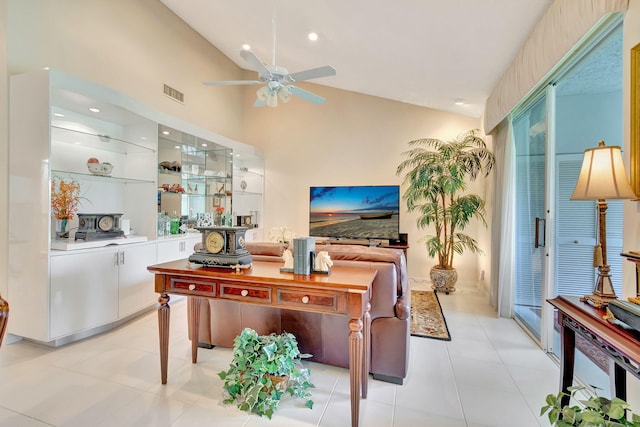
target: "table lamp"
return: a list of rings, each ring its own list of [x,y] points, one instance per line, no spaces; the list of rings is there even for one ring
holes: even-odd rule
[[[606,199],[636,199],[635,194],[629,183],[621,156],[621,150],[619,146],[605,146],[604,141],[600,141],[598,147],[585,150],[581,170],[571,200],[597,200],[598,220],[598,240],[594,254],[594,267],[598,266],[598,276],[592,295],[582,297],[581,301],[591,302],[597,308],[605,307],[610,300],[617,298],[609,275],[610,267],[607,263],[606,238],[606,214],[607,206]]]

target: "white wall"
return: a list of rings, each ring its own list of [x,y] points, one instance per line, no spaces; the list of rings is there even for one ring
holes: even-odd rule
[[[264,222],[268,228],[275,226],[286,226],[299,235],[308,235],[309,205],[309,186],[341,185],[393,185],[402,183],[402,176],[396,176],[396,168],[403,158],[400,154],[409,149],[407,143],[412,140],[427,137],[450,139],[460,133],[479,126],[479,120],[458,115],[317,85],[306,84],[306,88],[326,98],[328,102],[318,106],[296,99],[275,109],[246,109],[245,120],[248,125],[246,132],[247,140],[258,142],[265,155],[266,177]],[[428,258],[424,245],[417,240],[428,232],[416,229],[415,215],[408,214],[402,201],[400,217],[400,231],[409,234],[408,268],[410,276],[419,280],[428,277],[428,270],[435,262]],[[473,254],[455,257],[454,264],[458,269],[460,280],[475,281],[479,275],[477,256]],[[475,224],[467,230],[473,236],[479,236]],[[484,252],[489,253],[489,248],[482,242]],[[476,185],[476,191],[481,192],[482,185]],[[254,93],[246,95],[252,99]]]
[[[6,28],[7,16],[7,4],[8,0],[0,0],[0,295],[7,296],[8,278],[8,190],[8,125],[9,121],[8,116],[8,87],[7,56],[6,52],[7,46]]]
[[[284,224],[302,235],[308,233],[308,190],[311,185],[397,184],[402,181],[394,173],[409,140],[424,137],[451,138],[463,131],[480,127],[480,120],[311,84],[304,86],[328,98],[327,104],[318,106],[296,99],[275,109],[252,107],[255,97],[255,88],[228,87],[220,88],[202,87],[204,80],[252,78],[254,74],[243,71],[188,27],[157,0],[56,0],[9,0],[9,70],[12,74],[49,66],[113,88],[151,107],[221,135],[255,145],[263,149],[266,157],[265,213],[262,223],[265,229]],[[414,217],[401,212],[401,232],[409,233],[411,247],[408,261],[410,277],[427,277],[431,261],[417,239],[425,233],[416,230]],[[470,254],[456,259],[460,280],[475,280],[478,276],[478,257]],[[178,104],[161,94],[164,82],[185,93],[185,105]],[[480,245],[487,254],[490,250],[486,241]],[[0,189],[7,188],[6,176],[0,183]],[[478,231],[471,228],[468,233],[475,236]]]

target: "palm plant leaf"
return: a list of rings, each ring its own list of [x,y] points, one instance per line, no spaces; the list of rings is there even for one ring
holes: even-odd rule
[[[480,196],[473,194],[465,194],[468,182],[475,180],[479,176],[488,176],[495,163],[495,157],[487,147],[485,141],[477,134],[477,130],[470,130],[449,141],[444,141],[433,138],[416,139],[408,143],[410,149],[401,154],[406,158],[397,166],[396,175],[405,174],[403,184],[405,188],[403,195],[408,211],[417,213],[416,223],[419,229],[434,228],[435,234],[426,236],[419,241],[424,242],[430,257],[437,257],[439,267],[448,269],[453,268],[453,253],[463,254],[464,249],[480,253],[480,248],[475,240],[462,232],[474,218],[486,226],[485,202]]]

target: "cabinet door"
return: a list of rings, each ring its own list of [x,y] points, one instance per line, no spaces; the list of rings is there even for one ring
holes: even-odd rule
[[[157,263],[162,263],[187,258],[194,253],[194,247],[196,243],[201,242],[201,237],[198,232],[197,235],[192,237],[188,237],[183,239],[175,239],[158,242],[157,247]]]
[[[118,314],[119,320],[139,311],[154,305],[157,300],[157,296],[154,291],[154,275],[147,270],[147,266],[155,264],[156,260],[155,244],[154,243],[124,248],[118,251],[119,261],[119,312]]]
[[[51,257],[50,268],[50,339],[54,339],[106,324],[117,320],[118,310],[118,282],[116,258],[116,253],[112,251],[100,251],[89,253],[82,253]]]
[[[180,249],[182,246],[182,240],[173,239],[170,240],[158,242],[157,247],[157,263],[162,263],[171,261],[176,260],[182,258]]]

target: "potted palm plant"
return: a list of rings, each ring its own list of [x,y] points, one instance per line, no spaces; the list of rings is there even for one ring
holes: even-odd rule
[[[234,339],[233,360],[228,369],[217,374],[224,382],[224,391],[227,396],[223,403],[235,403],[239,409],[254,413],[271,418],[284,394],[288,393],[297,398],[305,399],[305,406],[312,409],[313,403],[309,389],[315,386],[310,381],[310,372],[308,368],[304,368],[301,361],[312,355],[302,354],[299,350],[297,340],[293,334],[284,332],[280,334],[258,335],[256,331],[250,328],[246,328]]]
[[[473,218],[478,219],[486,226],[485,213],[485,201],[477,194],[466,194],[468,182],[475,180],[479,175],[488,176],[495,163],[495,157],[475,130],[470,130],[448,141],[430,138],[414,140],[409,142],[411,150],[401,153],[407,158],[397,166],[397,175],[406,172],[403,183],[406,187],[403,195],[408,211],[418,213],[417,226],[421,229],[433,226],[436,234],[424,236],[421,240],[425,242],[429,256],[437,259],[437,264],[431,269],[430,274],[433,289],[448,293],[454,291],[457,275],[453,262],[455,253],[462,254],[465,249],[474,252],[481,252],[476,240],[463,232]]]

